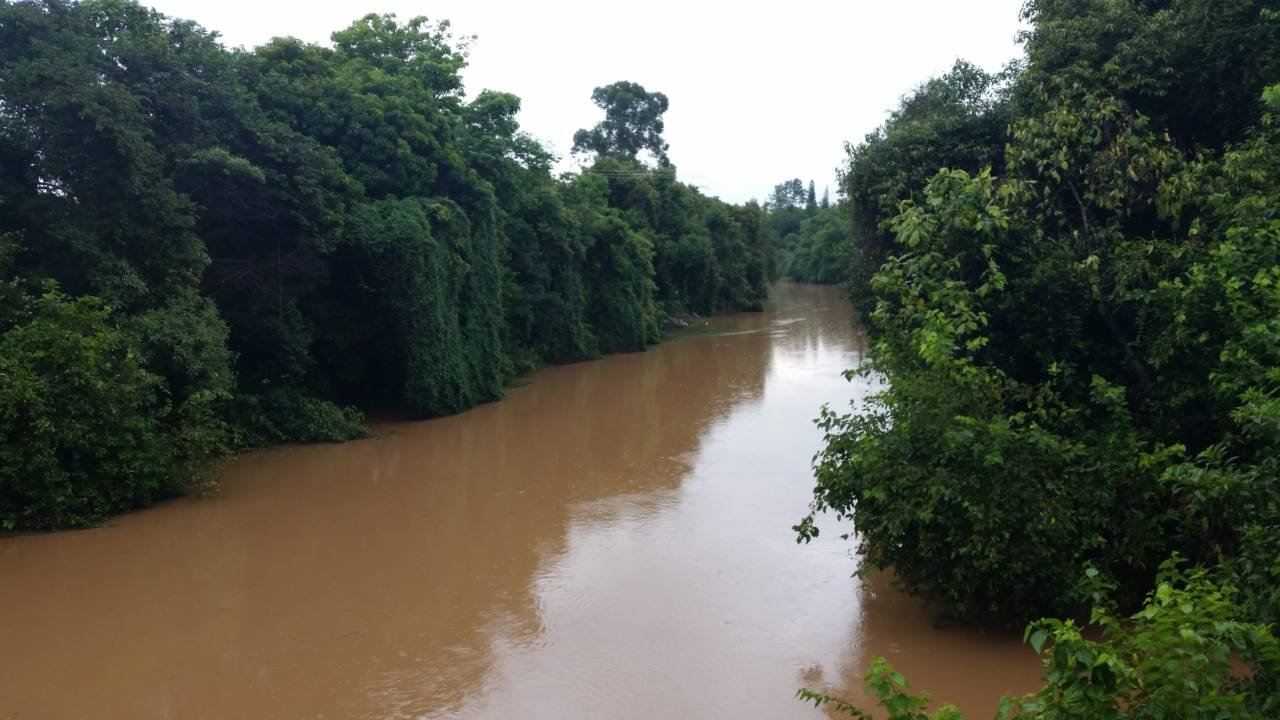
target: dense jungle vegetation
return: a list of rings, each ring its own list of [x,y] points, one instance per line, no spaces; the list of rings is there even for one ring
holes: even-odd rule
[[[36,0],[0,3],[0,530],[84,526],[206,481],[216,459],[233,450],[282,442],[343,440],[366,432],[357,407],[422,417],[456,412],[499,397],[512,375],[546,364],[642,349],[658,340],[666,316],[758,308],[775,273],[770,218],[758,204],[728,205],[678,181],[662,136],[666,96],[626,81],[596,89],[592,97],[605,119],[574,137],[586,169],[558,178],[550,153],[522,132],[515,119],[521,101],[508,93],[485,91],[467,101],[460,74],[466,63],[466,40],[451,37],[448,24],[370,15],[333,34],[331,48],[280,37],[252,51],[224,49],[214,34],[191,22],[167,18],[130,0]]]
[[[803,282],[831,284],[847,280],[849,273],[849,247],[850,229],[845,214],[831,203],[827,190],[818,201],[814,181],[809,182],[807,192],[801,180],[796,178],[777,185],[765,206],[769,214],[777,243],[777,265],[780,276]]]
[[[1280,4],[1279,0],[1027,0],[1023,58],[994,75],[963,61],[909,93],[881,128],[849,147],[837,202],[796,178],[779,184],[766,204],[729,205],[679,181],[662,132],[668,97],[627,81],[593,90],[604,120],[572,136],[584,170],[557,176],[552,155],[518,127],[519,98],[492,90],[467,98],[461,79],[468,44],[442,23],[369,14],[321,46],[281,37],[251,51],[224,49],[213,32],[124,0],[0,0],[0,531],[82,526],[208,482],[218,457],[280,442],[339,441],[366,433],[361,409],[428,418],[496,399],[521,371],[651,346],[669,317],[759,308],[774,277],[846,284],[874,343],[865,371],[886,378],[885,390],[849,412],[822,411],[826,445],[815,461],[814,512],[796,527],[801,540],[816,536],[822,511],[848,522],[866,568],[891,568],[904,587],[951,620],[1027,626],[1027,640],[1046,664],[1044,689],[1000,705],[1000,718],[1280,718]],[[906,679],[881,661],[867,675],[892,719],[958,718],[908,691]],[[815,691],[802,697],[862,712]]]
[[[819,420],[828,442],[817,459],[814,509],[849,519],[867,567],[891,567],[904,586],[949,618],[1018,624],[1046,616],[1075,617],[1090,606],[1101,634],[1083,633],[1076,621],[1036,620],[1027,636],[1047,666],[1043,692],[1004,703],[1001,718],[1280,718],[1280,334],[1280,5],[1273,0],[1031,0],[1025,4],[1025,58],[994,76],[963,62],[909,94],[881,128],[849,150],[843,189],[851,234],[850,288],[875,342],[868,371],[885,375],[888,388],[848,415],[826,409]],[[893,718],[925,718],[927,704],[907,692],[905,679],[880,662],[867,677]],[[812,515],[797,527],[803,539],[818,532]],[[947,708],[930,717],[958,717]]]

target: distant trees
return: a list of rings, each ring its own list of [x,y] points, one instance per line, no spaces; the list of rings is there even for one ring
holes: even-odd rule
[[[666,97],[625,81],[595,91],[606,120],[582,136],[581,149],[600,155],[591,170],[562,179],[551,176],[551,155],[519,130],[517,97],[489,90],[466,102],[459,72],[466,64],[466,39],[454,40],[446,23],[371,14],[334,34],[332,48],[280,37],[251,52],[227,51],[205,30],[124,0],[0,2],[0,434],[0,528],[78,526],[188,488],[216,458],[236,448],[288,441],[340,440],[365,432],[356,406],[392,409],[418,416],[451,413],[500,396],[513,374],[543,364],[643,348],[657,340],[665,314],[758,307],[773,273],[771,237],[758,206],[731,207],[676,181],[662,136]]]
[[[797,178],[776,185],[769,202],[765,205],[776,241],[776,262],[779,275],[801,282],[828,283],[844,282],[848,277],[851,242],[851,228],[845,215],[845,210],[833,207],[825,190],[821,203],[816,200],[816,185],[811,179],[807,187]]]
[[[780,276],[803,282],[832,284],[844,282],[848,277],[851,230],[847,219],[840,209],[829,207],[817,209],[801,220],[798,228],[778,241],[778,271]]]
[[[767,204],[771,209],[798,208],[804,205],[806,194],[803,182],[799,178],[795,178],[776,185]]]
[[[635,318],[633,330],[616,339],[618,349],[634,349],[657,327],[646,318],[687,313],[711,313],[761,307],[770,280],[776,275],[771,236],[762,208],[752,203],[737,207],[704,196],[695,188],[677,181],[675,168],[667,160],[661,115],[667,108],[667,98],[660,93],[650,93],[635,83],[621,82],[594,90],[593,99],[606,112],[606,119],[591,130],[580,130],[575,136],[575,151],[595,152],[594,162],[583,171],[579,184],[603,180],[598,191],[610,210],[635,233],[637,247],[646,249],[628,253],[627,267],[652,279],[652,299],[656,304],[645,311],[647,295],[639,283],[632,284],[624,294],[608,296],[611,303],[631,308],[625,315]],[[648,167],[637,154],[644,149],[658,157],[658,168]]]

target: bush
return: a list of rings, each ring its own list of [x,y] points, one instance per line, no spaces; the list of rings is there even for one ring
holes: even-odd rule
[[[1176,558],[1166,563],[1142,610],[1128,618],[1119,618],[1105,604],[1106,586],[1097,572],[1089,572],[1089,584],[1097,603],[1091,621],[1098,633],[1087,633],[1071,620],[1045,619],[1029,625],[1025,637],[1044,660],[1044,686],[1033,694],[1000,700],[997,717],[1043,720],[1192,720],[1262,720],[1280,715],[1280,645],[1269,626],[1240,621],[1235,588],[1213,580],[1204,569],[1181,572]],[[963,720],[955,709],[947,706],[927,716],[928,695],[911,695],[906,679],[881,657],[873,663],[866,676],[867,687],[888,712],[889,720]],[[863,720],[872,718],[853,704],[804,688],[797,696],[818,705],[826,704]],[[1101,634],[1100,641],[1086,638]]]
[[[185,489],[186,481],[175,475],[175,446],[160,420],[167,411],[159,379],[142,368],[136,351],[111,322],[107,310],[94,298],[71,299],[54,290],[29,301],[27,317],[0,338],[0,527],[20,530],[93,525],[111,513],[136,507]]]
[[[353,407],[344,408],[307,394],[296,388],[278,388],[262,392],[243,394],[237,397],[233,415],[239,419],[238,446],[245,448],[259,448],[287,442],[339,442],[364,437],[367,433],[361,413]]]

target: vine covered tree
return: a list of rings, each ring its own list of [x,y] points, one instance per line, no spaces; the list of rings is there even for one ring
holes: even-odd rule
[[[452,37],[448,23],[372,14],[333,34],[331,47],[279,37],[250,52],[225,50],[212,32],[123,0],[8,0],[0,3],[0,337],[0,432],[7,448],[0,478],[0,529],[85,525],[202,482],[215,459],[237,449],[290,441],[335,441],[364,433],[359,406],[429,418],[499,397],[516,371],[652,345],[668,313],[722,311],[760,306],[773,272],[771,238],[756,206],[729,207],[676,180],[662,135],[667,98],[629,82],[596,89],[607,118],[585,140],[599,167],[564,179],[552,174],[552,156],[518,127],[519,97],[490,90],[466,101],[461,75],[470,39]],[[74,413],[85,426],[47,433],[52,418]],[[659,169],[643,166],[642,153],[658,159]]]

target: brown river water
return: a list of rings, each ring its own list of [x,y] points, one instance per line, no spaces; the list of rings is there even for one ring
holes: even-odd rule
[[[812,545],[797,545],[791,526],[805,514],[812,487],[810,459],[822,440],[812,421],[824,401],[841,407],[873,390],[866,380],[844,381],[839,372],[860,362],[864,344],[851,324],[851,309],[834,288],[782,284],[763,312],[715,318],[714,333],[692,335],[640,353],[542,370],[502,400],[453,417],[377,426],[377,437],[340,445],[286,447],[241,457],[224,468],[221,492],[207,498],[186,498],[112,520],[102,529],[0,538],[0,718],[533,718],[822,718],[824,713],[793,699],[803,685],[861,700],[861,675],[875,656],[886,655],[911,681],[976,718],[990,718],[1001,693],[1035,688],[1040,665],[1019,636],[933,626],[931,615],[881,577],[855,579],[856,560],[834,521]]]

